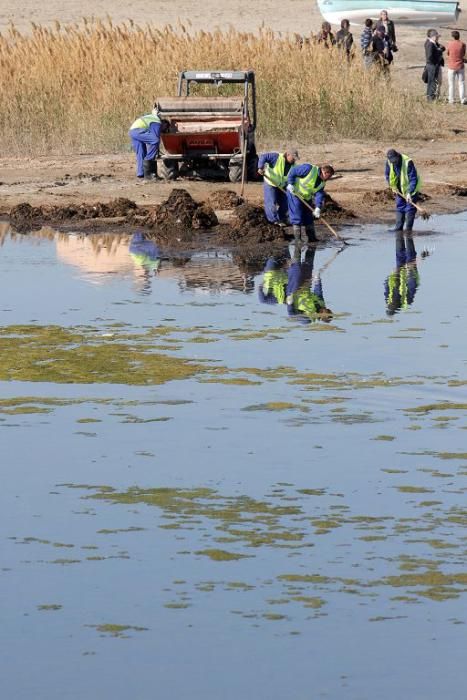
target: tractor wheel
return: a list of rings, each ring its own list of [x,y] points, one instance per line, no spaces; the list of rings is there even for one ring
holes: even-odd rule
[[[174,160],[169,159],[166,159],[159,161],[158,174],[165,180],[173,180],[177,179],[179,173],[179,169],[178,162]]]
[[[241,181],[242,175],[242,165],[241,163],[239,164],[233,164],[229,165],[229,178],[230,182],[235,183],[237,183]]]

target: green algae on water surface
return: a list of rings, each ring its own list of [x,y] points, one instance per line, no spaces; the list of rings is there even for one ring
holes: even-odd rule
[[[247,558],[248,555],[234,553],[219,549],[209,548],[211,549],[199,550],[194,554],[207,556],[214,561],[232,561]]]
[[[42,604],[37,606],[38,611],[56,611],[62,609],[63,606],[59,604]]]
[[[0,329],[0,380],[35,381],[63,383],[114,383],[136,385],[160,384],[177,379],[187,379],[207,370],[205,365],[174,356],[154,353],[149,334],[136,334],[126,337],[115,337],[110,344],[99,335],[97,329],[87,327],[69,328],[30,325],[26,326],[8,326]]]
[[[104,623],[105,624],[87,625],[85,626],[96,629],[102,636],[121,637],[126,637],[125,633],[129,631],[148,631],[148,628],[139,626]]]

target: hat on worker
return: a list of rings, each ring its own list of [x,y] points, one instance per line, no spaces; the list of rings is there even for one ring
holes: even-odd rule
[[[290,155],[297,159],[299,158],[299,154],[297,148],[291,146],[287,146],[285,152]]]
[[[399,161],[400,157],[400,153],[393,149],[391,149],[387,151],[387,157],[388,161],[392,163],[396,163]]]

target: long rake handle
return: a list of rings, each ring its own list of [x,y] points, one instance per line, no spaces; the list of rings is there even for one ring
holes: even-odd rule
[[[416,204],[415,202],[411,201],[410,203],[421,213],[426,214],[426,210]],[[394,190],[396,194],[407,201],[407,199],[402,193],[397,190]]]
[[[341,237],[333,227],[328,223],[324,217],[320,217],[319,220],[320,221],[325,224],[325,225],[337,239],[345,245],[348,245],[347,241]],[[310,210],[313,214],[313,209],[299,194],[293,194]],[[286,194],[286,190],[278,185],[279,190]]]

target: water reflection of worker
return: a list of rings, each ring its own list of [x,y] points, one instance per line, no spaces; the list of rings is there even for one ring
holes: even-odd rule
[[[407,309],[413,302],[418,287],[420,282],[416,262],[416,252],[412,235],[405,235],[399,231],[396,236],[396,269],[386,278],[384,286],[384,292],[387,310],[387,315],[394,315],[397,311]]]
[[[283,266],[284,260],[281,258],[269,257],[265,266],[262,283],[259,285],[258,294],[259,302],[267,304],[284,304],[286,300],[286,291],[288,276],[287,272]]]
[[[326,307],[320,274],[313,274],[315,251],[314,247],[295,245],[291,247],[292,262],[289,268],[286,292],[287,311],[289,316],[297,316],[301,320],[308,323],[317,320],[330,321],[333,313]]]
[[[130,255],[137,267],[142,269],[143,273],[143,280],[142,291],[149,292],[150,288],[150,281],[152,276],[158,273],[161,262],[161,254],[159,249],[153,240],[147,239],[143,232],[137,232],[131,237],[129,248]]]

